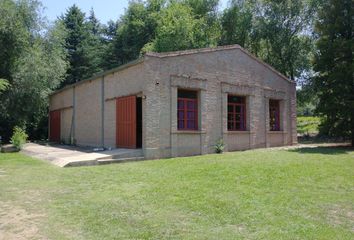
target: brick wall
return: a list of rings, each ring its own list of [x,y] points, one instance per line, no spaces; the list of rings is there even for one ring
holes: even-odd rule
[[[229,151],[253,148],[296,144],[296,93],[295,84],[285,79],[238,48],[219,51],[207,51],[194,54],[174,54],[147,55],[144,61],[114,72],[84,82],[53,95],[50,100],[50,110],[71,106],[75,107],[71,112],[74,116],[74,136],[78,145],[100,146],[115,147],[115,116],[116,110],[115,97],[138,95],[143,97],[142,105],[143,109],[143,147],[146,158],[156,158],[193,155],[210,153],[214,152],[214,145],[219,139],[223,139]],[[178,88],[198,90],[199,103],[199,131],[191,133],[177,130],[177,92]],[[228,132],[227,127],[227,94],[241,95],[246,97],[247,111],[247,132]],[[269,131],[269,99],[278,99],[281,103],[281,132],[273,133]],[[62,135],[67,138],[70,121],[70,112],[66,112]]]

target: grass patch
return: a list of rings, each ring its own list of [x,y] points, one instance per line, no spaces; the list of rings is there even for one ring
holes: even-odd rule
[[[0,154],[0,223],[10,216],[2,206],[10,206],[37,218],[15,221],[11,225],[0,227],[0,232],[17,232],[12,226],[19,224],[24,228],[34,222],[38,235],[51,239],[354,239],[354,205],[354,151],[347,148],[311,148],[295,150],[258,150],[212,155],[92,167],[67,168],[63,169],[51,165],[19,154]]]

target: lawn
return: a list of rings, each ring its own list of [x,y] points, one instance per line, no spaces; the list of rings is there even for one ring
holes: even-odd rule
[[[304,148],[296,150],[255,150],[223,154],[109,165],[103,166],[71,168],[59,168],[42,161],[29,158],[19,154],[0,154],[0,239],[89,239],[336,239],[354,239],[354,151],[347,148]]]

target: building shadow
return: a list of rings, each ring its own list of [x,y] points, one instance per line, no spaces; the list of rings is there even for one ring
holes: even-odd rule
[[[318,146],[314,147],[305,147],[293,149],[289,149],[288,151],[290,152],[294,152],[304,154],[317,154],[334,155],[347,154],[354,151],[354,148],[350,146]]]

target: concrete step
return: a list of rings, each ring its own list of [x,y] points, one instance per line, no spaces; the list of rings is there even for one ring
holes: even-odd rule
[[[98,158],[97,160],[104,160],[115,159],[130,158],[139,157],[143,157],[143,150],[141,149],[117,149],[119,150],[108,151],[104,153],[108,155],[108,156]]]
[[[115,159],[101,159],[97,160],[97,162],[99,165],[104,164],[121,163],[137,161],[141,161],[145,159],[143,156],[139,156],[141,157],[131,157]]]

